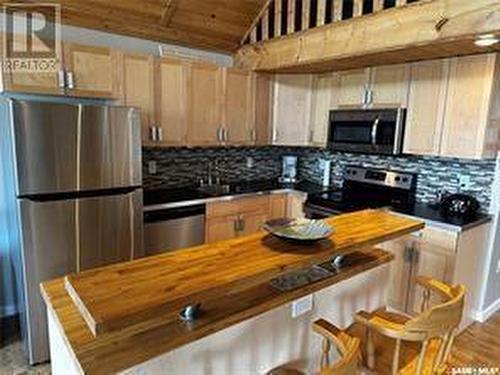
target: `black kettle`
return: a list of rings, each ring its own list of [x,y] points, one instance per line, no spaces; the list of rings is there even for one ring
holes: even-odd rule
[[[442,203],[441,208],[443,215],[447,216],[464,217],[470,217],[474,215],[479,211],[480,205],[478,201],[473,197],[469,195],[463,194],[453,194],[444,198]]]

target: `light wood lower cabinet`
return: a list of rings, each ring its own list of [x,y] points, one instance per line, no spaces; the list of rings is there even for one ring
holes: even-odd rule
[[[486,223],[463,232],[457,232],[440,228],[428,227],[417,233],[397,240],[384,243],[381,247],[393,253],[396,257],[391,266],[391,280],[388,304],[391,308],[411,314],[419,313],[421,309],[423,289],[414,282],[417,276],[428,276],[453,285],[460,284],[465,285],[467,294],[465,310],[461,328],[465,327],[472,322],[474,312],[479,306],[482,278],[485,272],[484,267],[484,258],[488,250],[490,224]],[[438,302],[438,298],[430,301]]]
[[[236,199],[225,202],[218,202],[207,204],[206,221],[206,242],[210,243],[247,235],[255,233],[259,231],[267,220],[286,217],[303,217],[303,197],[296,194],[270,194],[272,195]]]

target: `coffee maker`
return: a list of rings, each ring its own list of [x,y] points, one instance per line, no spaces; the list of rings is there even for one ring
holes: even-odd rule
[[[282,174],[278,181],[281,183],[287,183],[289,184],[297,182],[297,164],[298,160],[297,156],[283,156],[282,165]]]

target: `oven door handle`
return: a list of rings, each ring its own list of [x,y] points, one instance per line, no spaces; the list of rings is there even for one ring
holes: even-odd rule
[[[372,145],[376,146],[377,142],[377,140],[378,126],[380,121],[380,117],[377,117],[373,123],[372,125],[371,134],[371,139]]]

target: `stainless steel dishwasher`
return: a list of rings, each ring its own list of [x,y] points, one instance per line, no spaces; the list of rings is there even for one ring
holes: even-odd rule
[[[196,205],[192,206],[163,209],[152,211],[148,211],[144,213],[144,244],[145,252],[147,256],[161,253],[167,251],[190,247],[203,244],[205,239],[205,205]]]

